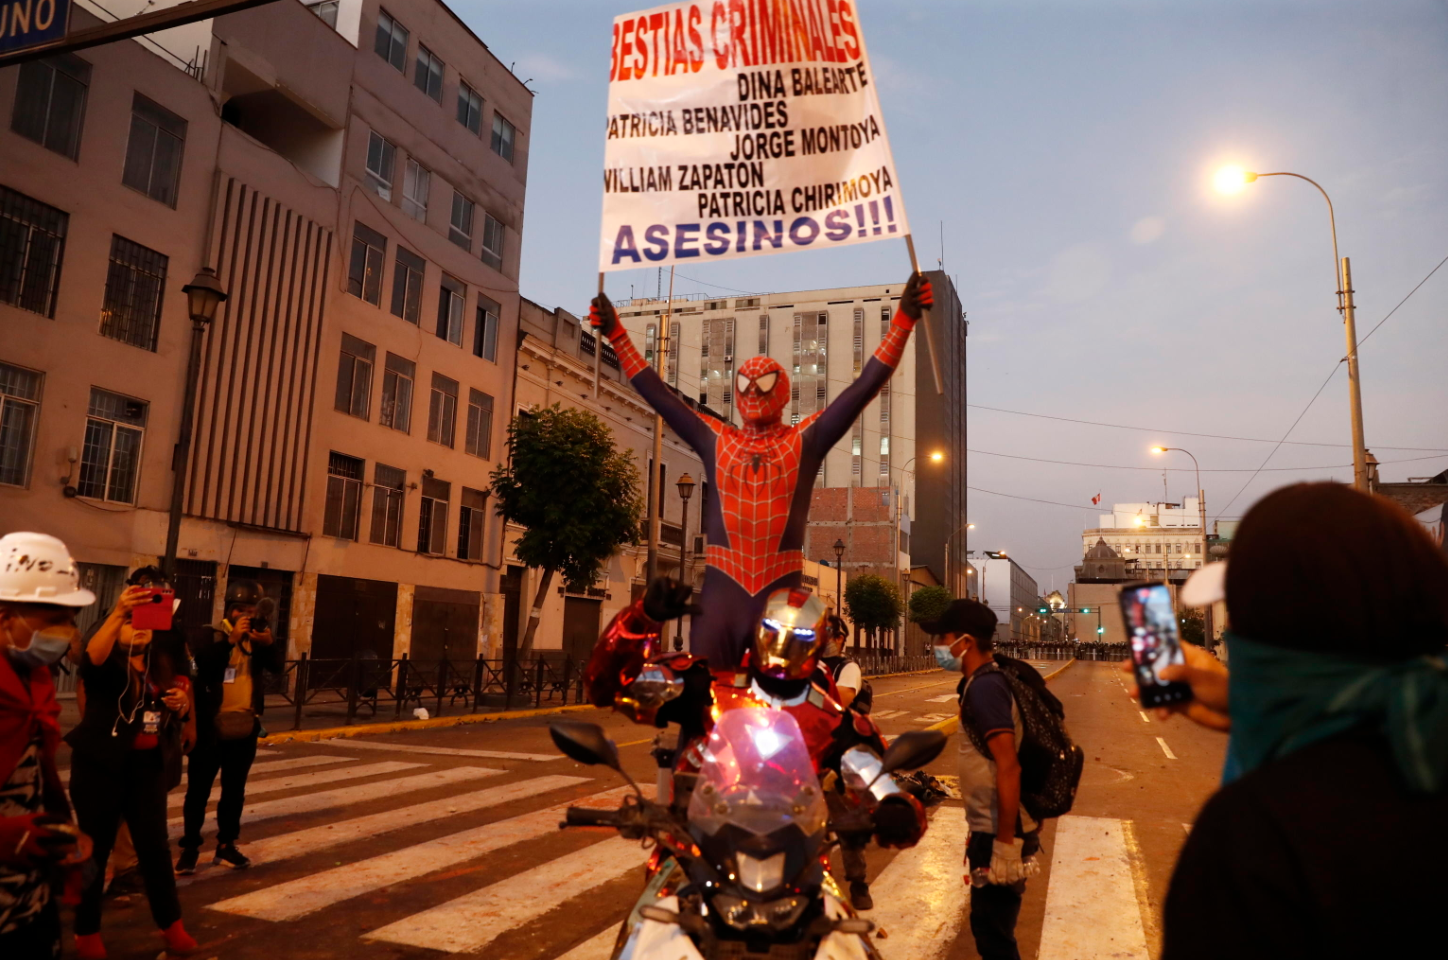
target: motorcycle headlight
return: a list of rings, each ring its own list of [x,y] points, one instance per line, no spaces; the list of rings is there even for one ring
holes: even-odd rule
[[[719,893],[713,898],[712,905],[728,925],[740,931],[768,927],[775,929],[785,929],[796,923],[810,901],[805,897],[790,897],[759,904],[753,904],[743,899]]]
[[[781,851],[765,859],[758,859],[744,853],[739,853],[737,857],[739,884],[756,893],[763,893],[782,884],[785,864],[785,853]]]

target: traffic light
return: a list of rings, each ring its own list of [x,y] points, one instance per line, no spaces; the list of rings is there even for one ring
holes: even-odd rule
[[[1104,634],[1105,630],[1104,626],[1098,626],[1097,631],[1098,635]]]
[[[1080,609],[1080,613],[1084,615],[1085,614],[1089,614],[1090,611],[1089,608],[1083,607]]]
[[[1045,606],[1038,607],[1038,613],[1044,615],[1049,613],[1049,609]]]

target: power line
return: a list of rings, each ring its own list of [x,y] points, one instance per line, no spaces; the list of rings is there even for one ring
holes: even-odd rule
[[[1100,512],[1099,507],[1073,504],[1009,494],[968,485],[968,489],[977,492],[1000,497],[1044,504],[1061,506],[1096,513]]]
[[[1164,471],[1192,473],[1194,468],[1144,466],[1067,461],[1018,455],[1014,455],[969,448],[967,452],[973,454],[1051,464],[1096,468],[1132,470],[1157,472]],[[1265,471],[1306,471],[1340,469],[1353,467],[1351,463],[1338,464],[1271,468],[1204,468],[1199,472],[1208,473],[1255,473]],[[1448,457],[1448,453],[1420,457],[1379,461],[1384,464],[1441,459]]]

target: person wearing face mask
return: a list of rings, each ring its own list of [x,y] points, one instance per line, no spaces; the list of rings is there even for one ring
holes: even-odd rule
[[[75,916],[76,954],[83,960],[103,960],[107,955],[100,933],[104,870],[120,823],[128,825],[150,909],[170,955],[187,955],[197,944],[183,927],[167,833],[167,792],[180,782],[183,735],[193,708],[188,678],[189,660],[179,630],[151,631],[133,625],[135,608],[152,601],[152,587],[132,586],[123,591],[113,612],[87,643],[78,673],[87,695],[81,723],[64,738],[72,748],[71,794],[81,827],[94,838],[94,859],[101,869],[85,887]]]
[[[90,858],[91,840],[76,828],[55,761],[60,734],[51,667],[64,657],[76,633],[76,611],[95,602],[93,593],[80,587],[76,568],[67,548],[60,540],[40,533],[16,532],[0,538],[0,692],[0,957],[51,958],[60,957],[61,931],[58,904],[50,879],[56,867],[76,866]]]
[[[922,625],[926,632],[935,635],[934,656],[943,669],[964,674],[959,687],[962,734],[958,739],[960,791],[964,799],[969,836],[965,859],[971,884],[970,925],[981,960],[1020,960],[1015,932],[1027,876],[1034,872],[1034,857],[1039,848],[1039,826],[1021,804],[1021,769],[1018,752],[1024,730],[1010,684],[994,663],[993,640],[997,624],[997,615],[981,602],[963,599],[953,601],[938,620]],[[973,741],[984,742],[989,752],[983,752]]]

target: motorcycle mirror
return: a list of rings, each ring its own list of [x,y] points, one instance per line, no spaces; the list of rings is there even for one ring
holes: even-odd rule
[[[884,774],[901,770],[921,768],[936,759],[944,749],[948,738],[943,732],[935,730],[908,731],[895,738],[888,747],[882,761]]]
[[[599,725],[587,721],[555,720],[550,725],[550,736],[557,747],[569,758],[587,765],[603,764],[621,772],[619,756],[616,745],[608,739]]]
[[[639,908],[639,914],[645,919],[660,923],[673,925],[680,923],[680,914],[655,905],[646,905]]]
[[[832,931],[849,934],[866,935],[875,930],[875,924],[870,920],[858,917],[847,917],[836,921],[832,927]]]

